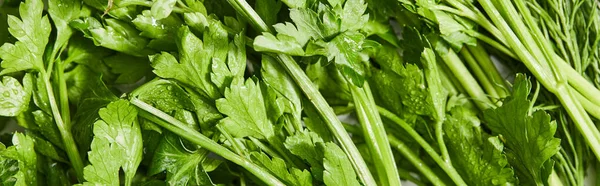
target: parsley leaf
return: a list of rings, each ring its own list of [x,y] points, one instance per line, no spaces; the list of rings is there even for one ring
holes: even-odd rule
[[[171,185],[214,185],[203,166],[202,162],[207,158],[208,153],[206,150],[200,149],[190,152],[185,148],[178,137],[172,134],[166,134],[156,148],[157,149],[152,160],[148,174],[153,175],[166,170],[167,172],[167,183]]]
[[[120,53],[116,55],[104,58],[104,61],[107,66],[111,68],[111,72],[118,75],[118,76],[114,83],[119,84],[131,84],[136,82],[148,74],[150,73],[151,67],[147,58],[141,58],[133,56]]]
[[[323,164],[323,153],[320,148],[317,147],[317,144],[324,143],[323,141],[316,133],[307,131],[303,131],[295,134],[295,135],[287,137],[284,144],[286,148],[290,150],[291,153],[299,157],[308,162],[311,166],[311,171],[317,180],[323,180],[323,173],[324,169]]]
[[[530,107],[531,101],[527,100],[531,88],[531,84],[525,75],[519,74],[515,79],[512,96],[507,98],[502,106],[497,108],[484,111],[484,119],[487,123],[487,125],[493,132],[501,135],[505,142],[506,154],[510,164],[515,168],[517,177],[523,184],[544,183],[547,178],[543,177],[542,171],[553,168],[544,166],[547,161],[552,161],[550,158],[556,154],[560,148],[560,139],[553,137],[557,126],[555,122],[551,120],[549,115],[543,111],[530,111]]]
[[[137,119],[137,109],[124,100],[119,100],[111,103],[105,108],[100,109],[99,114],[102,120],[98,121],[94,124],[94,138],[91,144],[91,150],[88,154],[91,165],[84,167],[84,177],[88,182],[85,184],[94,184],[119,185],[119,171],[121,167],[125,174],[125,185],[130,184],[136,172],[138,166],[141,161],[143,148],[140,128]]]
[[[351,164],[346,155],[342,150],[342,149],[335,144],[330,142],[323,144],[322,148],[324,148],[324,156],[323,165],[325,170],[323,174],[324,183],[327,185],[340,185],[355,186],[359,186],[360,184],[356,178],[356,174],[353,169]]]
[[[228,116],[219,123],[234,137],[242,137],[251,136],[260,139],[268,139],[274,136],[274,130],[272,125],[268,120],[263,97],[259,85],[251,79],[246,80],[245,84],[242,79],[233,81],[231,86],[224,91],[225,98],[222,98],[216,101],[216,106],[220,112]]]
[[[17,116],[22,112],[26,110],[31,98],[33,86],[32,81],[31,75],[27,74],[23,79],[23,85],[16,79],[12,77],[8,76],[2,76],[2,82],[0,82],[0,94],[2,98],[0,101],[0,116]]]
[[[35,143],[34,139],[21,133],[14,133],[12,141],[13,145],[5,149],[0,148],[0,156],[10,159],[17,160],[19,169],[17,173],[13,176],[16,180],[15,185],[37,185],[38,181],[37,175],[38,169],[37,162],[38,164],[38,156],[34,149],[34,145]],[[5,145],[0,145],[3,147]]]
[[[67,24],[71,21],[79,17],[81,9],[81,2],[77,0],[62,0],[60,1],[48,1],[48,11],[56,28],[56,32],[57,34],[55,43],[54,47],[54,51],[58,51],[69,39],[73,33],[73,29]]]
[[[13,177],[18,171],[19,169],[17,160],[9,159],[10,158],[5,158],[0,155],[0,179],[0,183],[3,185],[14,185],[17,179]],[[0,143],[0,154],[7,148],[3,145],[5,144]]]
[[[217,88],[210,80],[211,62],[218,60],[225,60],[227,53],[226,47],[227,45],[227,33],[223,30],[217,30],[219,27],[213,24],[212,29],[204,33],[204,38],[216,38],[213,40],[205,40],[204,43],[192,33],[188,27],[181,27],[178,31],[178,38],[177,45],[179,49],[179,61],[171,54],[165,52],[150,57],[155,74],[163,78],[171,78],[193,87],[205,97],[214,99],[222,97]]]
[[[107,24],[102,25],[99,21],[91,17],[89,17],[82,19],[78,19],[71,22],[69,25],[83,32],[86,37],[93,40],[96,45],[101,46],[131,55],[141,57],[153,53],[150,49],[146,48],[148,44],[148,39],[140,36],[140,32],[131,25],[129,23],[115,19],[106,19],[103,21]]]
[[[43,70],[44,64],[43,57],[50,33],[51,27],[49,20],[47,16],[42,16],[42,13],[44,6],[43,2],[39,0],[28,0],[20,6],[20,19],[12,15],[8,15],[8,19],[9,31],[13,37],[17,38],[18,40],[15,44],[5,43],[0,48],[0,58],[3,60],[0,66],[4,69],[0,70],[0,75],[31,69],[39,71]]]
[[[158,20],[168,17],[171,12],[175,6],[175,5],[177,1],[175,0],[155,0],[153,4],[152,3],[151,11],[152,17],[153,17]]]
[[[503,143],[496,137],[492,137],[483,132],[479,126],[480,122],[474,113],[470,113],[466,108],[460,107],[454,107],[451,112],[452,114],[447,115],[445,123],[443,126],[450,156],[453,164],[469,185],[501,185],[513,183],[516,181],[513,175],[513,171],[510,167],[507,159],[503,153]]]
[[[286,184],[292,185],[303,186],[312,186],[312,178],[309,171],[305,170],[303,171],[296,168],[292,168],[288,169],[284,160],[276,157],[270,158],[263,153],[254,152],[250,154],[251,159],[256,163],[267,169],[276,176],[286,182]]]

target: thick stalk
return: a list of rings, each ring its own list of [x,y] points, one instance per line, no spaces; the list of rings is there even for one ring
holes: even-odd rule
[[[426,165],[425,161],[424,163],[420,157],[419,157],[409,148],[401,141],[397,139],[393,136],[392,135],[388,135],[390,145],[391,145],[403,155],[406,159],[412,163],[415,168],[421,172],[431,183],[433,185],[439,186],[443,186],[446,184]]]
[[[61,136],[62,141],[65,147],[66,152],[72,165],[78,179],[78,180],[82,181],[84,180],[83,173],[83,162],[80,155],[77,147],[71,132],[71,127],[65,124],[61,115],[61,112],[58,105],[54,95],[54,90],[53,92],[52,85],[48,77],[49,75],[44,72],[40,72],[42,80],[43,80],[46,87],[46,91],[48,95],[49,101],[54,119]]]
[[[361,182],[366,185],[377,185],[360,153],[341,123],[332,109],[328,104],[324,98],[319,92],[317,88],[290,55],[278,54],[277,59],[282,65],[314,106],[326,123],[332,133],[338,141],[350,160]],[[266,24],[245,0],[227,0],[237,12],[250,22],[256,31],[261,32],[270,32],[269,28]]]
[[[427,142],[427,141],[418,134],[410,125],[400,118],[391,112],[381,107],[377,108],[381,115],[391,120],[397,125],[406,131],[409,135],[412,138],[424,149],[426,153],[430,155],[432,158],[444,172],[446,172],[456,185],[463,186],[467,185],[457,171],[448,163],[443,160]]]
[[[368,82],[365,82],[362,88],[350,84],[350,88],[358,117],[360,123],[362,127],[365,140],[370,151],[376,168],[379,179],[379,185],[401,185],[393,155],[390,147],[388,141],[384,126],[380,116],[377,110],[375,102],[372,96]]]
[[[492,20],[499,28],[505,36],[509,45],[521,60],[535,76],[548,90],[556,95],[575,123],[578,129],[583,135],[589,145],[596,156],[600,156],[600,134],[579,102],[574,99],[573,93],[571,93],[564,83],[559,83],[562,77],[560,76],[554,76],[556,71],[546,63],[539,63],[537,59],[529,52],[529,49],[533,49],[535,54],[539,56],[544,56],[543,52],[539,51],[540,49],[533,45],[537,45],[530,34],[525,33],[520,33],[529,46],[524,46],[503,17],[490,0],[479,0],[480,4],[486,11]],[[513,26],[517,27],[522,32],[528,30],[519,19],[509,15],[519,15],[511,8],[510,1],[499,0],[500,6],[510,12],[507,13]],[[561,63],[553,63],[555,65]]]
[[[242,167],[264,182],[268,185],[277,186],[282,186],[286,185],[272,175],[265,169],[242,157],[239,156],[228,149],[218,144],[182,122],[136,98],[133,98],[129,101],[140,109],[139,115],[176,134],[181,137],[214,153]]]

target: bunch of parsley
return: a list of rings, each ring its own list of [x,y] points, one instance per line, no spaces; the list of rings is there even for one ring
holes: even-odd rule
[[[24,0],[6,0],[0,6],[0,135],[0,185],[358,185],[401,185],[403,180],[418,185],[584,185],[586,178],[594,181],[595,175],[586,175],[586,171],[600,166],[595,156],[600,155],[600,132],[596,127],[600,118],[600,34],[600,5],[594,0],[309,0]]]

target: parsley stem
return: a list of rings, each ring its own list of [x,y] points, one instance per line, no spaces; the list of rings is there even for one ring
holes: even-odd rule
[[[372,95],[368,82],[365,82],[362,88],[354,85],[350,85],[350,88],[355,106],[359,121],[361,124],[365,138],[377,171],[380,185],[401,185],[393,155],[387,137],[383,123],[379,114],[377,111],[375,102]]]
[[[453,50],[449,49],[446,54],[441,54],[440,56],[452,73],[458,80],[463,86],[462,86],[470,96],[474,98],[474,102],[480,109],[484,110],[490,108],[493,104],[487,97],[485,93],[478,83],[465,66],[463,62]]]
[[[56,73],[54,73],[55,77],[55,80],[58,85],[59,106],[62,118],[65,125],[69,128],[71,128],[70,110],[69,105],[68,94],[66,82],[64,75],[64,62],[59,60],[56,63]]]
[[[478,64],[476,60],[469,50],[465,47],[463,47],[459,53],[463,56],[464,60],[469,66],[471,70],[477,78],[479,83],[482,85],[488,95],[489,95],[493,98],[496,99],[500,98],[499,95],[491,82],[485,74],[485,73],[482,69]]]
[[[328,104],[324,98],[319,92],[317,88],[293,59],[290,55],[279,54],[278,58],[282,65],[288,72],[310,101],[315,107],[317,111],[323,118],[329,129],[341,145],[341,147],[347,154],[354,168],[363,184],[368,185],[376,185],[375,181],[368,168],[365,162],[357,148],[332,109]]]
[[[412,163],[415,168],[421,172],[431,183],[433,185],[439,186],[443,186],[446,185],[431,169],[428,165],[419,158],[410,148],[408,148],[406,144],[396,138],[392,135],[388,135],[389,142],[391,146],[392,146],[402,154],[406,159]]]
[[[58,105],[55,98],[54,93],[52,86],[48,77],[49,75],[44,71],[40,72],[40,73],[45,85],[46,90],[50,104],[52,113],[56,124],[59,131],[61,135],[62,140],[64,144],[65,150],[70,160],[77,177],[79,181],[84,181],[83,172],[83,162],[80,155],[77,147],[72,135],[70,126],[66,125],[63,121]]]
[[[574,93],[570,91],[569,85],[565,83],[565,79],[570,79],[568,71],[566,76],[562,75],[556,68],[561,68],[564,62],[557,61],[555,52],[551,55],[546,51],[544,53],[540,47],[544,50],[551,50],[544,41],[535,41],[534,38],[544,38],[537,33],[539,37],[534,37],[529,31],[514,8],[510,1],[506,0],[495,1],[487,0],[477,0],[488,14],[490,18],[498,27],[506,39],[508,45],[512,50],[542,84],[551,92],[556,95],[582,135],[596,156],[600,156],[600,133],[594,125],[579,101],[574,98]],[[495,6],[494,2],[498,3],[498,8],[502,10],[504,14],[501,14],[499,10]],[[531,22],[531,18],[527,18],[527,12],[525,12],[526,17],[526,21]],[[588,90],[578,88],[577,91],[586,91]],[[519,32],[514,32],[511,26]],[[570,70],[560,70],[564,72]],[[502,17],[506,16],[507,20]],[[595,89],[592,85],[591,89]],[[585,93],[582,94],[587,97]]]
[[[352,164],[361,182],[365,185],[377,185],[365,162],[357,148],[332,109],[320,93],[317,88],[291,56],[282,54],[278,54],[277,59],[286,70],[310,101],[315,107],[317,111],[323,118],[331,132],[339,142],[341,147],[346,153]],[[227,0],[230,5],[243,17],[248,20],[251,25],[259,32],[270,32],[270,28],[266,24],[245,0]]]
[[[181,137],[214,153],[244,168],[268,185],[277,186],[285,186],[282,182],[272,175],[266,170],[255,164],[247,159],[237,155],[228,149],[220,145],[189,126],[167,114],[156,108],[136,98],[133,98],[129,101],[140,109],[139,115],[176,134]]]
[[[430,155],[435,162],[443,169],[453,181],[456,185],[463,186],[467,185],[459,174],[454,167],[449,164],[442,159],[433,148],[433,147],[429,145],[427,141],[414,130],[410,125],[400,118],[393,113],[389,111],[384,108],[378,106],[377,108],[379,112],[382,116],[387,118],[394,122],[397,125],[406,131],[409,135],[411,137],[424,149],[426,153]]]
[[[467,46],[467,48],[484,71],[493,85],[500,98],[504,98],[510,94],[506,84],[505,80],[500,73],[490,58],[490,55],[481,47]],[[482,46],[481,42],[479,42],[478,46]]]

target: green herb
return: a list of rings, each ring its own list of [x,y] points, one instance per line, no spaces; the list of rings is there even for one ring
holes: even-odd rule
[[[225,2],[214,0],[91,0],[79,1],[5,0],[0,8],[0,185],[369,185],[401,185],[407,181],[419,185],[581,185],[597,180],[588,170],[597,171],[600,133],[596,126],[600,117],[599,23],[600,7],[595,0],[523,0],[473,1],[451,0],[229,0]]]

